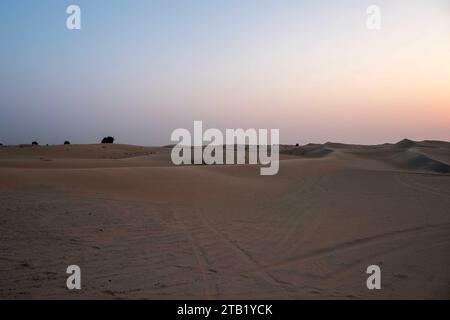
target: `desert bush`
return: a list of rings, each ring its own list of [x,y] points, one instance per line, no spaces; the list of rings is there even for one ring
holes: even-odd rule
[[[296,146],[297,147],[301,146],[297,143]]]
[[[69,145],[72,144],[68,141],[65,141],[64,144],[65,145]]]
[[[38,145],[40,144],[36,141],[34,141],[33,140],[32,145]]]
[[[104,144],[113,144],[115,139],[114,137],[108,136],[109,137],[105,137],[103,138],[101,143]]]

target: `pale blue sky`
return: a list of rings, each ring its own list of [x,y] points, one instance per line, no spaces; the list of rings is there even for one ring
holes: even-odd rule
[[[37,140],[43,144],[60,143],[68,138],[74,143],[94,143],[106,135],[115,135],[120,143],[159,145],[169,143],[170,133],[177,127],[191,128],[193,120],[203,120],[206,127],[233,128],[279,128],[282,143],[324,142],[329,140],[358,143],[375,143],[398,140],[402,138],[449,140],[450,116],[450,4],[444,0],[385,0],[381,1],[349,0],[290,1],[284,0],[157,0],[71,0],[10,1],[0,0],[0,143],[17,144]],[[82,31],[68,31],[65,26],[66,6],[77,3],[82,9]],[[369,4],[378,4],[382,10],[382,29],[376,32],[366,29],[366,9]]]

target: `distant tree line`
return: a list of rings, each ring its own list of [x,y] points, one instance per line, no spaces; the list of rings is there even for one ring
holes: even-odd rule
[[[101,141],[102,144],[113,144],[115,140],[115,138],[111,136],[106,136],[108,137],[104,137]],[[37,146],[40,144],[36,141],[32,141],[31,145],[33,146]],[[62,144],[66,145],[70,145],[71,143],[71,142],[67,140]],[[2,142],[1,144],[0,142],[0,146],[3,146]],[[47,145],[48,147],[48,144]]]

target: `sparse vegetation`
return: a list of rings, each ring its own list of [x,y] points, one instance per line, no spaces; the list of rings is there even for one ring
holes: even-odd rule
[[[33,141],[32,144],[34,146],[36,146],[40,144],[36,141]]]
[[[301,146],[297,143],[296,146],[297,147]]]
[[[69,145],[72,144],[68,141],[65,141],[64,144],[65,145]]]
[[[113,144],[115,139],[114,137],[108,136],[109,137],[104,137],[101,142],[103,144]]]

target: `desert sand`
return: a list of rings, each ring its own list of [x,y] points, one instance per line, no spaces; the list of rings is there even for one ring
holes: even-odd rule
[[[173,166],[170,161],[170,148],[118,145],[0,146],[0,299],[421,299],[450,299],[450,143],[435,141],[416,142],[405,140],[398,143],[373,146],[359,146],[334,143],[312,144],[303,147],[283,146],[279,174],[275,176],[259,176],[259,166],[245,165],[217,166]],[[82,291],[69,291],[66,286],[66,268],[74,263],[82,269]],[[382,269],[382,290],[368,290],[366,268],[374,263]]]

